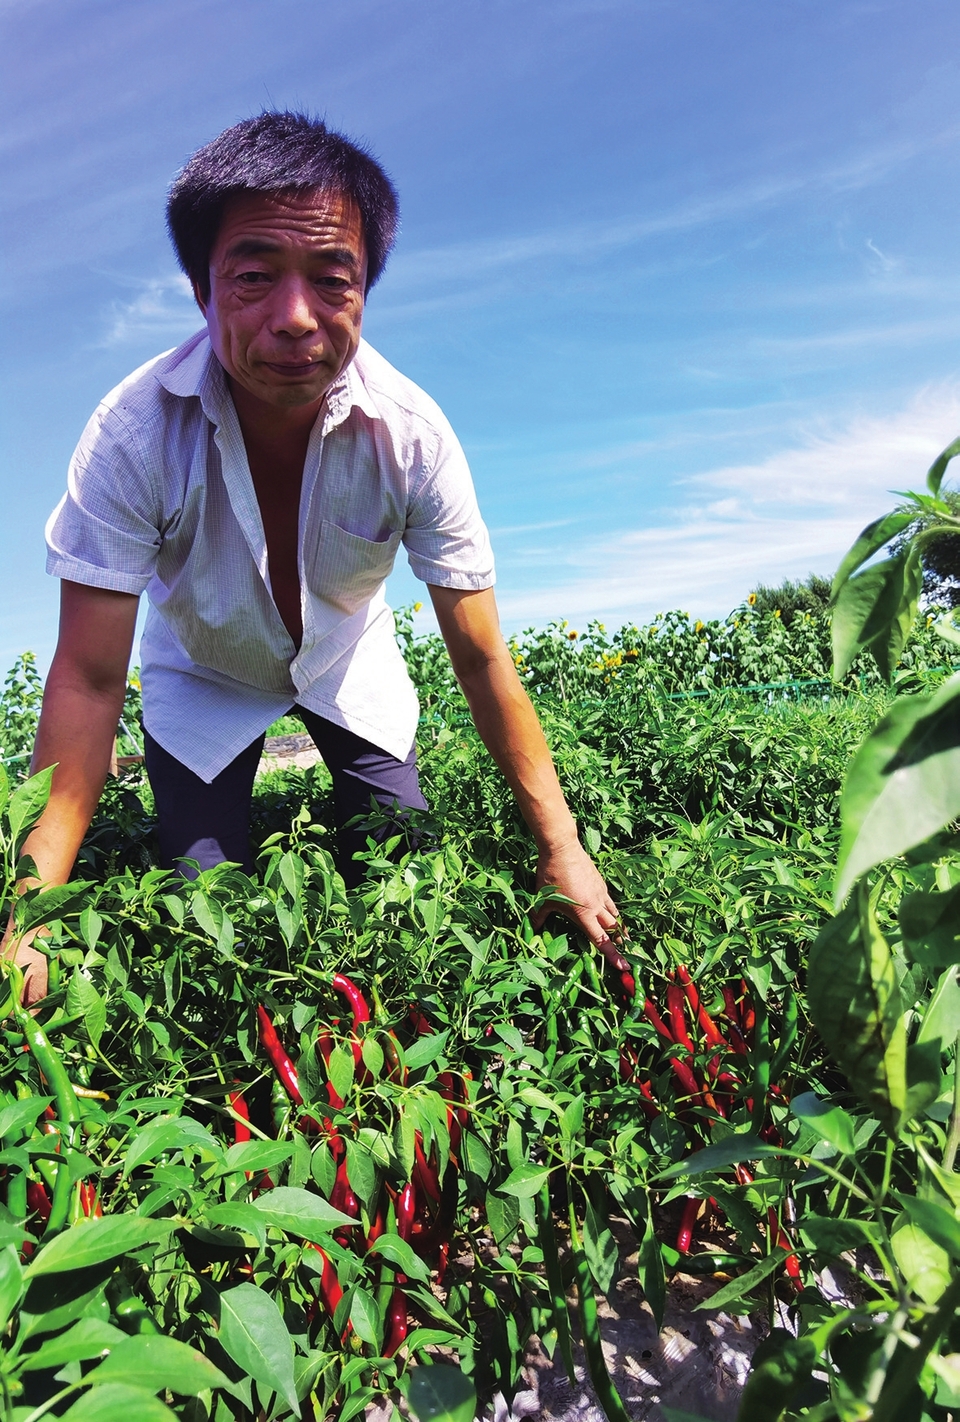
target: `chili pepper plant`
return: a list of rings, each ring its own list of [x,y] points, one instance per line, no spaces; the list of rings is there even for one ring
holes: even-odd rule
[[[15,904],[20,929],[46,924],[51,991],[35,1014],[21,1010],[16,969],[5,978],[0,1093],[0,1388],[5,1420],[353,1418],[375,1399],[405,1393],[413,1415],[467,1422],[498,1390],[512,1396],[531,1334],[572,1374],[577,1340],[608,1418],[629,1415],[604,1364],[597,1307],[625,1266],[614,1233],[633,1232],[644,1296],[658,1321],[676,1269],[713,1279],[710,1308],[763,1313],[775,1327],[750,1380],[743,1416],[879,1417],[948,1415],[954,1387],[955,1194],[956,857],[946,824],[960,809],[945,791],[914,843],[879,834],[881,796],[887,755],[907,755],[915,799],[952,780],[950,648],[925,617],[906,643],[912,610],[879,593],[841,646],[835,687],[825,680],[824,628],[743,607],[726,623],[697,627],[680,613],[612,634],[559,626],[519,639],[514,654],[548,731],[576,815],[623,908],[631,938],[604,958],[555,917],[534,934],[530,847],[513,803],[478,742],[437,640],[400,628],[422,698],[421,763],[430,804],[416,840],[369,841],[366,880],[347,892],[330,856],[329,785],[321,769],[265,777],[254,808],[261,839],[255,876],[225,864],[188,881],[155,867],[150,794],[132,768],[109,791],[68,886],[26,892]],[[45,805],[49,772],[20,782],[12,759],[0,843],[9,902],[23,840]],[[11,677],[6,722],[35,718],[33,681]],[[850,1277],[850,1307],[830,1303],[823,1267]],[[935,751],[917,751],[910,728],[931,724]],[[849,566],[838,575],[838,629],[843,622]],[[884,616],[902,641],[883,643]]]

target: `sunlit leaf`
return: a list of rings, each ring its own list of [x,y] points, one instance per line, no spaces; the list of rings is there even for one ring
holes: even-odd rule
[[[841,801],[841,839],[835,901],[842,904],[855,880],[881,862],[921,844],[960,815],[960,674],[955,674],[931,695],[900,697],[862,745],[847,770]]]
[[[279,1394],[297,1418],[301,1415],[296,1393],[294,1374],[294,1345],[276,1302],[268,1293],[252,1284],[242,1284],[220,1295],[219,1341],[231,1359],[261,1386]]]

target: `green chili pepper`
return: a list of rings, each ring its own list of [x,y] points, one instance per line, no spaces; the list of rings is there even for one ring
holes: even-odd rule
[[[752,1055],[754,1069],[752,1091],[753,1106],[752,1111],[752,1129],[758,1135],[763,1126],[766,1110],[766,1102],[771,1076],[771,1063],[769,1051],[769,1018],[765,1003],[761,999],[756,1005],[756,1014],[754,1044]]]
[[[552,1214],[548,1182],[544,1181],[536,1197],[539,1244],[543,1255],[545,1271],[551,1299],[553,1324],[557,1332],[558,1343],[571,1385],[575,1385],[575,1374],[570,1335],[567,1302],[563,1284]]]
[[[631,1422],[608,1371],[603,1354],[597,1307],[592,1278],[580,1238],[572,1200],[569,1212],[571,1250],[575,1266],[582,1338],[590,1378],[608,1422]]]
[[[14,1017],[38,1066],[55,1098],[58,1119],[65,1129],[63,1138],[64,1160],[58,1164],[50,1218],[45,1233],[55,1233],[68,1222],[71,1200],[71,1180],[67,1156],[72,1145],[75,1131],[81,1120],[81,1113],[75,1092],[58,1053],[52,1048],[43,1029],[32,1015],[21,1003],[22,985],[22,973],[15,967],[9,971],[14,993]]]
[[[797,996],[790,986],[784,989],[783,1002],[783,1022],[778,1046],[770,1065],[770,1080],[776,1082],[787,1062],[798,1035],[799,1006]]]

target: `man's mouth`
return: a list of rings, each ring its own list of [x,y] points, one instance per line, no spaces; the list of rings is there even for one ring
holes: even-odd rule
[[[282,376],[301,377],[310,375],[319,369],[322,361],[318,360],[299,362],[263,362],[268,369]]]

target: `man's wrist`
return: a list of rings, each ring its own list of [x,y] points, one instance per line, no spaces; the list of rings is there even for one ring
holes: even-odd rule
[[[545,857],[557,855],[579,846],[579,836],[576,821],[569,815],[567,822],[558,825],[554,823],[547,829],[540,833],[533,831],[539,855]]]

